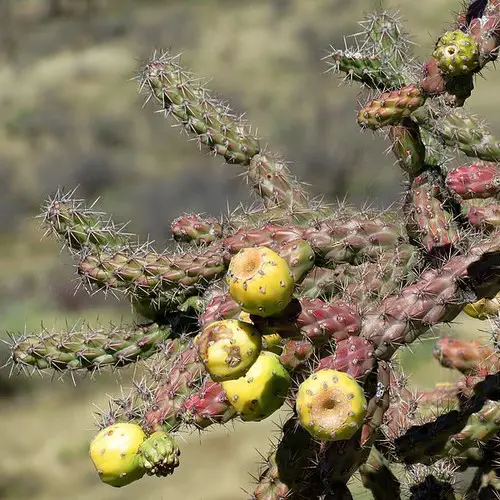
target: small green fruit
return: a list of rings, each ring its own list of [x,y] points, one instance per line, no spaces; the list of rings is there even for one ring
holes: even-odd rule
[[[437,62],[438,67],[445,75],[452,76],[457,76],[467,74],[475,70],[479,65],[479,48],[475,40],[470,35],[458,30],[446,32],[437,42],[433,55]]]
[[[102,481],[107,484],[116,487],[121,487],[129,484],[141,478],[144,474],[145,470],[141,465],[137,454],[140,446],[146,438],[146,435],[140,426],[132,423],[117,423],[102,430],[95,436],[90,445],[90,457]]]
[[[173,473],[175,469],[179,464],[180,451],[174,439],[168,433],[161,431],[157,431],[144,441],[139,448],[139,452],[141,463],[148,475],[167,476]]]

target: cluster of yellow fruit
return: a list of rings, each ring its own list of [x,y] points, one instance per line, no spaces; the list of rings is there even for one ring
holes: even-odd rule
[[[127,421],[109,426],[99,432],[91,442],[89,453],[100,478],[104,483],[116,487],[121,487],[139,479],[145,474],[170,475],[179,464],[179,456],[180,452],[175,442],[168,433],[161,431],[155,432],[148,437],[139,425]]]
[[[282,339],[277,335],[262,336],[251,320],[251,314],[266,317],[280,313],[292,300],[294,285],[293,276],[286,261],[274,251],[266,247],[244,248],[231,260],[226,277],[231,297],[237,301],[243,311],[238,319],[231,319],[219,321],[207,325],[194,341],[207,371],[214,381],[221,382],[229,402],[244,421],[258,421],[268,417],[283,405],[290,386],[290,375],[281,363],[277,354],[273,351]]]
[[[195,340],[203,363],[213,380],[221,382],[230,403],[244,420],[261,420],[275,412],[283,403],[289,388],[290,377],[275,353],[270,352],[281,339],[278,334],[262,337],[251,321],[251,314],[266,317],[280,313],[291,302],[294,286],[292,274],[285,260],[267,247],[242,249],[232,260],[227,275],[230,295],[238,302],[243,312],[239,319],[219,321],[208,325]],[[360,428],[366,414],[367,405],[363,389],[350,375],[334,370],[323,369],[312,375],[301,384],[297,393],[296,408],[301,425],[314,437],[321,440],[339,440],[348,439]],[[263,339],[267,347],[262,349]]]

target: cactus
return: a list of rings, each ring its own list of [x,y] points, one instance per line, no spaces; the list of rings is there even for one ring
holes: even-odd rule
[[[499,434],[500,371],[498,301],[500,289],[500,191],[497,172],[500,155],[500,142],[481,120],[462,108],[474,89],[475,75],[497,58],[500,41],[500,0],[473,1],[455,18],[455,27],[438,39],[427,62],[416,61],[400,20],[386,11],[368,14],[352,46],[333,50],[326,59],[334,71],[350,83],[359,83],[371,93],[356,118],[361,129],[384,130],[406,186],[400,207],[382,212],[316,202],[288,169],[286,160],[263,146],[246,122],[218,100],[168,52],[147,62],[139,78],[142,91],[210,152],[239,167],[260,203],[256,209],[240,209],[225,218],[190,213],[178,216],[171,227],[177,249],[159,251],[73,195],[59,192],[46,203],[41,216],[47,233],[56,236],[76,260],[79,278],[91,291],[122,292],[136,312],[151,322],[103,329],[77,326],[65,333],[47,332],[12,335],[11,363],[21,369],[97,372],[107,366],[118,369],[141,360],[145,371],[128,392],[110,400],[109,410],[100,414],[100,431],[91,444],[90,455],[103,481],[119,488],[146,475],[168,476],[180,465],[175,433],[191,429],[202,430],[234,420],[261,421],[288,407],[292,413],[281,427],[281,437],[266,456],[251,499],[352,499],[347,482],[359,471],[362,481],[376,499],[458,498],[452,475],[457,468],[478,467],[467,489],[467,498],[482,498],[498,491],[498,465],[493,447]],[[406,348],[437,325],[455,321],[462,311],[478,319],[488,319],[490,339],[440,338],[433,352],[439,363],[462,374],[459,379],[428,390],[409,390],[397,364],[397,351]],[[448,169],[447,162],[454,154],[475,159],[470,164]],[[114,433],[114,429],[132,429],[131,435]]]

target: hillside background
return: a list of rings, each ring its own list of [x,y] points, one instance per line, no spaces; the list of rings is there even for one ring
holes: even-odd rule
[[[223,0],[0,0],[0,321],[0,340],[18,332],[67,327],[85,317],[95,325],[131,319],[128,305],[77,291],[72,262],[51,239],[45,239],[37,216],[44,201],[60,187],[70,190],[78,186],[77,195],[90,201],[99,198],[97,208],[112,214],[117,222],[130,221],[129,230],[155,240],[160,250],[168,241],[170,221],[183,212],[196,210],[216,215],[250,198],[237,169],[199,152],[178,130],[139,95],[134,77],[154,51],[184,52],[183,63],[202,77],[239,112],[245,112],[266,143],[291,161],[291,169],[320,194],[361,204],[367,200],[383,208],[398,199],[402,179],[390,156],[383,155],[387,145],[379,136],[361,132],[354,119],[359,87],[341,87],[322,60],[331,45],[342,49],[345,35],[357,32],[364,13],[380,6],[379,0],[254,0],[250,2]],[[24,376],[10,377],[8,368],[0,370],[0,499],[54,500],[58,499],[231,500],[247,498],[240,488],[251,488],[251,473],[257,473],[258,449],[265,453],[275,429],[273,422],[240,425],[187,437],[182,447],[182,465],[171,479],[148,478],[119,491],[100,483],[87,456],[87,445],[94,432],[93,405],[101,407],[129,381],[130,373],[125,371],[121,381],[110,375],[76,381]],[[382,6],[400,11],[423,59],[461,5],[454,0],[387,1]],[[467,105],[487,120],[496,134],[500,134],[498,72],[489,70],[477,79],[477,90]],[[403,357],[415,384],[428,385],[454,376],[430,360],[431,338]],[[464,335],[480,335],[467,320],[452,332]],[[0,366],[8,359],[8,348],[0,343]],[[355,498],[371,498],[360,489]]]

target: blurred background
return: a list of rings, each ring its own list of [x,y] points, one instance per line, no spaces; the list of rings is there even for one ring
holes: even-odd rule
[[[211,80],[210,87],[229,100],[235,111],[244,113],[273,151],[283,154],[291,163],[290,168],[318,194],[383,207],[398,199],[403,181],[390,156],[383,155],[387,145],[379,136],[361,132],[354,119],[359,87],[341,87],[322,60],[331,47],[344,48],[344,36],[361,30],[357,23],[367,11],[382,7],[400,11],[416,44],[415,51],[424,59],[443,30],[449,27],[462,2],[454,0],[386,1],[358,0],[254,0],[250,2],[219,0],[0,0],[0,340],[18,332],[67,327],[86,317],[93,325],[131,319],[130,307],[114,299],[75,291],[76,283],[71,259],[50,239],[44,239],[38,215],[45,200],[60,187],[70,190],[78,186],[77,195],[91,202],[100,197],[96,208],[112,214],[117,222],[130,221],[129,230],[155,240],[159,250],[168,242],[170,221],[185,211],[200,211],[218,215],[250,197],[237,168],[202,154],[148,103],[139,95],[137,82],[132,79],[156,49],[184,53],[183,63],[199,76]],[[181,468],[169,479],[146,478],[120,491],[101,484],[86,453],[94,430],[93,411],[130,381],[130,371],[79,380],[75,385],[70,378],[12,376],[7,368],[0,370],[0,499],[143,499],[242,500],[258,468],[259,450],[265,454],[276,427],[273,422],[239,425],[184,437]],[[416,385],[429,385],[455,377],[431,359],[433,341],[431,337],[401,356]],[[468,105],[487,120],[496,134],[500,134],[498,74],[490,69],[477,79],[475,92]],[[483,335],[466,319],[446,334]],[[0,343],[0,366],[8,359],[8,347]],[[356,498],[370,498],[355,481]]]

